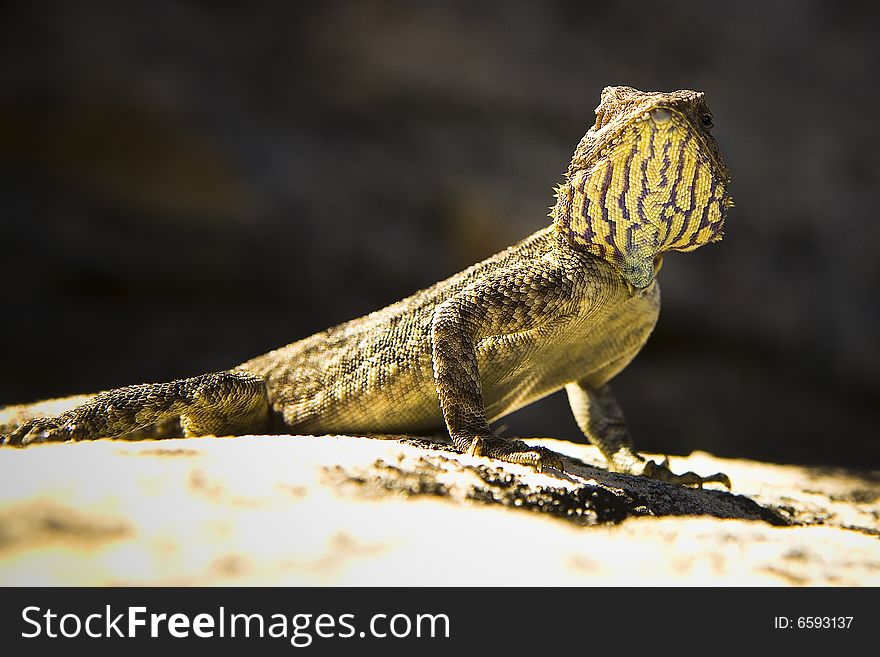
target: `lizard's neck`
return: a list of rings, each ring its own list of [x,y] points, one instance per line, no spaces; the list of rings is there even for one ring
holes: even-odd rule
[[[650,285],[659,266],[659,255],[668,250],[690,251],[705,243],[719,239],[724,213],[724,185],[717,185],[709,175],[703,186],[698,166],[690,186],[682,184],[681,175],[675,176],[678,186],[672,182],[672,176],[648,176],[630,166],[613,166],[609,160],[588,169],[575,172],[557,190],[557,202],[551,213],[560,236],[573,248],[593,254],[610,262],[634,288],[644,288]]]

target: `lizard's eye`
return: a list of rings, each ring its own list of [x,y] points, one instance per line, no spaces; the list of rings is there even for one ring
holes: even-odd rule
[[[700,119],[704,127],[708,129],[713,127],[713,119],[712,115],[708,113],[705,113],[700,116]]]

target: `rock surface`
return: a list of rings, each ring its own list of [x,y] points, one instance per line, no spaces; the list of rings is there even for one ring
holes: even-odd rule
[[[880,474],[724,460],[702,453],[672,460],[674,471],[726,472],[733,480],[733,494],[721,489],[694,490],[604,471],[594,448],[548,439],[530,441],[566,454],[566,472],[537,472],[515,465],[457,454],[444,445],[410,438],[380,440],[354,437],[250,436],[224,439],[202,438],[131,443],[108,441],[0,450],[0,585],[874,585],[880,585]]]

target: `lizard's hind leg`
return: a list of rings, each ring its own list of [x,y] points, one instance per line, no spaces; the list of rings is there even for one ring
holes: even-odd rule
[[[124,436],[145,428],[178,420],[185,436],[216,435],[236,435],[265,430],[269,415],[266,388],[262,378],[246,372],[231,370],[163,383],[133,385],[101,393],[83,404],[53,417],[35,418],[24,423],[6,436],[0,437],[0,443],[19,446],[37,442],[93,439]],[[159,435],[149,437],[169,437]]]

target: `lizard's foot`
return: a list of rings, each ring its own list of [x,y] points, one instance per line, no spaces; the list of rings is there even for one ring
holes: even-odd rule
[[[700,488],[706,483],[719,483],[725,486],[726,488],[731,489],[731,483],[729,477],[723,473],[717,473],[707,476],[700,476],[693,472],[686,472],[682,474],[674,474],[668,467],[668,459],[664,459],[662,463],[658,464],[650,460],[645,461],[643,470],[641,474],[650,478],[665,482],[689,486],[696,486]]]
[[[484,456],[522,465],[526,465],[534,468],[541,473],[545,467],[552,467],[564,473],[563,463],[560,455],[543,447],[532,447],[521,441],[515,440],[509,440],[493,436],[487,437],[478,436],[473,439],[466,453],[473,456]]]
[[[57,418],[47,417],[49,418],[35,418],[22,424],[9,434],[0,437],[0,445],[13,446],[23,446],[34,443],[45,442],[62,442],[72,438],[70,427],[65,423]]]

